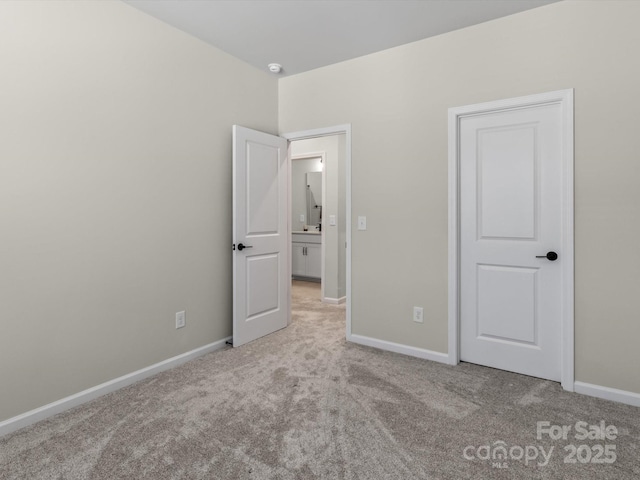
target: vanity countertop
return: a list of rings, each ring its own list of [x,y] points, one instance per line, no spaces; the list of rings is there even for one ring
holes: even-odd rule
[[[314,235],[319,235],[322,233],[319,231],[315,230],[311,231],[311,230],[309,231],[292,231],[292,234]]]

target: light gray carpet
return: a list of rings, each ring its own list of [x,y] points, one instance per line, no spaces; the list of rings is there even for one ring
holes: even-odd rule
[[[468,364],[453,367],[345,343],[344,307],[320,304],[318,285],[294,282],[294,323],[288,328],[240,348],[216,352],[0,439],[0,479],[9,479],[337,479],[372,480],[383,479],[640,479],[640,409],[564,392],[558,384]],[[536,421],[575,426],[579,420],[594,424],[602,420],[617,427],[619,434],[615,440],[575,440],[573,427],[567,440],[536,439]],[[598,458],[598,445],[615,445],[616,460],[613,464],[563,463],[567,445],[588,445],[580,450],[583,461],[593,454]],[[554,449],[546,466],[517,457],[528,448]],[[504,462],[483,459],[487,449],[502,445],[506,445],[508,458]]]

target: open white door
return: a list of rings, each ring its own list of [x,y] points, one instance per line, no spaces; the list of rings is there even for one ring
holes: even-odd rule
[[[287,326],[290,309],[290,280],[288,250],[289,237],[287,228],[288,196],[287,139],[235,125],[233,131],[233,345],[237,347]]]

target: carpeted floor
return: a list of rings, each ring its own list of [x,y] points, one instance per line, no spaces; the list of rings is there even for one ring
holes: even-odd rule
[[[0,479],[10,479],[334,479],[373,480],[392,479],[640,479],[640,409],[565,392],[555,383],[468,364],[454,367],[345,343],[344,307],[319,303],[319,285],[294,281],[294,322],[290,327],[238,349],[218,351],[0,439]],[[618,435],[609,430],[609,439],[576,439],[576,423],[615,425]],[[552,439],[545,432],[538,440],[536,422],[546,422],[551,426],[572,426],[565,439]]]

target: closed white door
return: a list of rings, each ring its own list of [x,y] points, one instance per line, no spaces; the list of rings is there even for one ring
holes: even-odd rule
[[[288,195],[287,141],[283,138],[238,126],[233,126],[233,303],[233,346],[236,347],[288,326],[290,288],[288,248],[289,238],[287,230]]]
[[[562,106],[556,103],[490,112],[462,117],[459,124],[460,182],[460,360],[556,381],[561,381],[562,311],[562,177]]]

